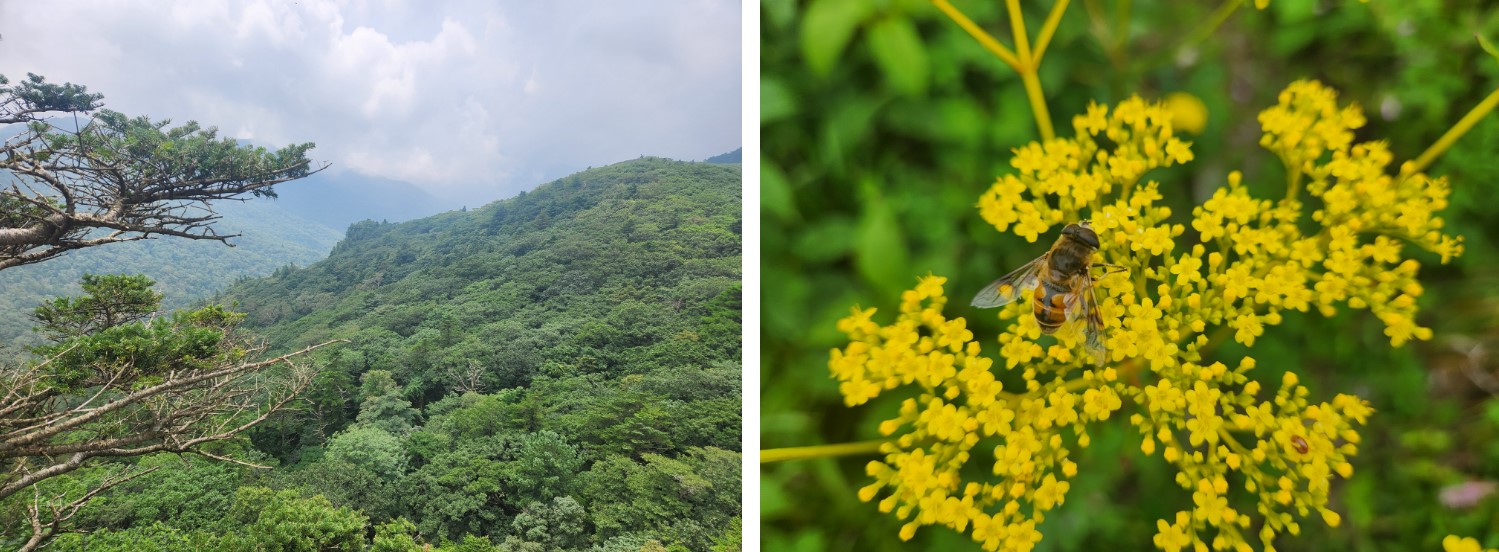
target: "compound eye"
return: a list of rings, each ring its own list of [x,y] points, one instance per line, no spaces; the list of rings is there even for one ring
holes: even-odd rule
[[[1092,229],[1086,227],[1082,227],[1073,233],[1075,237],[1087,245],[1097,250],[1100,246],[1097,235]]]

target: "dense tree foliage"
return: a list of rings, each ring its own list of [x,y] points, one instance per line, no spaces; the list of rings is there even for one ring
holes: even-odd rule
[[[738,549],[740,487],[740,323],[741,211],[739,165],[690,163],[647,158],[579,173],[486,207],[399,224],[357,223],[325,261],[237,284],[219,298],[246,312],[245,322],[283,351],[338,337],[350,342],[330,354],[295,412],[282,412],[253,433],[253,452],[280,466],[267,472],[198,462],[161,462],[80,519],[93,535],[57,540],[58,549],[194,548],[236,550],[424,550],[605,551]],[[191,513],[168,506],[172,497],[190,496],[198,507]]]
[[[73,530],[72,519],[103,492],[151,473],[155,468],[132,466],[132,459],[158,452],[198,454],[220,458],[221,447],[273,413],[310,384],[312,371],[289,361],[315,347],[263,361],[255,355],[264,348],[235,329],[242,317],[215,305],[156,318],[162,296],[146,276],[82,276],[83,296],[48,300],[32,314],[48,344],[32,348],[33,356],[0,359],[0,544],[33,551],[61,533]],[[192,122],[179,126],[102,109],[102,96],[76,84],[54,84],[35,74],[15,84],[0,75],[0,264],[2,270],[47,261],[76,250],[166,236],[222,242],[233,236],[217,226],[219,203],[274,195],[274,186],[316,172],[306,155],[312,144],[293,145],[275,151],[242,146]],[[56,124],[57,115],[70,113],[71,131]],[[8,301],[27,297],[18,290],[5,290]],[[11,307],[8,319],[23,318]]]
[[[312,368],[291,361],[328,342],[266,360],[257,359],[263,347],[236,329],[243,316],[215,304],[156,318],[161,296],[150,288],[155,283],[142,275],[87,276],[82,283],[85,296],[55,299],[36,308],[32,316],[51,343],[33,348],[34,359],[0,366],[0,528],[0,535],[18,537],[12,544],[24,550],[34,550],[62,532],[75,530],[71,520],[100,493],[137,479],[162,467],[129,461],[153,453],[190,453],[243,463],[221,454],[245,431],[283,407],[312,382]],[[177,511],[190,519],[199,513]]]

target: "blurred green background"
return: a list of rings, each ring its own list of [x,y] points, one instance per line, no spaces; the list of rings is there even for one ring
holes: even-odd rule
[[[764,449],[877,439],[877,422],[893,416],[902,397],[894,393],[856,409],[844,407],[826,368],[828,350],[846,343],[834,324],[854,304],[882,309],[876,320],[889,323],[902,291],[928,270],[949,277],[947,316],[965,316],[990,353],[999,321],[965,304],[986,283],[1043,252],[1051,236],[1034,245],[985,225],[972,206],[997,175],[1009,171],[1010,150],[1038,137],[1019,77],[925,0],[769,0],[761,2],[762,282],[761,438]],[[1219,5],[1101,0],[1072,2],[1041,67],[1041,79],[1059,136],[1071,136],[1071,118],[1093,100],[1110,105],[1135,93],[1152,100],[1183,91],[1202,99],[1210,112],[1206,129],[1193,139],[1196,162],[1154,174],[1180,222],[1236,168],[1260,198],[1283,194],[1283,168],[1258,145],[1257,115],[1295,78],[1317,78],[1365,107],[1369,120],[1358,139],[1389,141],[1399,160],[1412,159],[1499,85],[1499,62],[1479,48],[1475,33],[1499,40],[1499,10],[1491,2],[1423,0],[1384,2],[1274,0],[1264,11],[1247,2],[1201,43],[1183,43]],[[1222,346],[1220,358],[1257,357],[1262,382],[1296,369],[1319,401],[1341,392],[1363,396],[1379,410],[1365,431],[1353,479],[1334,483],[1333,506],[1345,520],[1338,529],[1309,518],[1300,537],[1281,537],[1280,550],[1433,550],[1448,533],[1477,537],[1489,547],[1499,546],[1499,499],[1492,493],[1472,504],[1447,504],[1442,491],[1499,480],[1499,114],[1493,113],[1427,171],[1450,177],[1454,191],[1447,222],[1467,240],[1467,254],[1446,266],[1407,247],[1423,264],[1422,324],[1434,328],[1436,338],[1393,350],[1374,316],[1346,309],[1333,319],[1295,312],[1248,350]],[[911,543],[898,540],[898,520],[857,499],[868,456],[762,464],[762,548],[766,550],[977,550],[967,537],[942,528],[923,528]],[[1043,523],[1039,550],[1150,549],[1156,520],[1190,507],[1190,495],[1171,481],[1175,472],[1158,457],[1142,457],[1134,430],[1120,417],[1096,428],[1066,502]],[[1006,44],[1013,45],[1002,1],[956,0],[955,6]],[[1052,3],[1022,2],[1033,37]]]

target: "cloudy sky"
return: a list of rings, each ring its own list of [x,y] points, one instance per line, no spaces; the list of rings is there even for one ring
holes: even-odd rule
[[[579,170],[648,155],[696,161],[741,147],[741,3],[737,0],[530,1],[314,0],[36,1],[0,0],[0,73],[15,81],[32,71],[54,82],[73,81],[105,95],[105,107],[126,113],[218,126],[222,134],[270,145],[316,141],[315,158],[332,162],[335,168],[411,182],[450,202],[499,199]]]

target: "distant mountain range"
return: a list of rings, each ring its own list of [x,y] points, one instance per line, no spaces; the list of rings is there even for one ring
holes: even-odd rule
[[[453,204],[444,202],[411,183],[387,178],[363,175],[350,171],[329,170],[315,174],[304,179],[278,186],[276,202],[291,213],[342,232],[353,223],[365,220],[381,222],[404,222],[451,210]],[[741,163],[742,147],[732,151],[708,158],[704,162],[715,164]]]
[[[350,171],[335,172],[331,170],[315,174],[304,179],[276,186],[278,197],[275,202],[290,213],[342,232],[352,223],[364,220],[401,222],[431,215],[447,210],[439,200],[412,183],[385,178],[361,175]]]
[[[708,163],[717,163],[721,164],[738,163],[742,163],[742,148],[736,148],[735,150],[722,154],[711,157],[704,161]]]
[[[0,271],[0,345],[32,344],[37,337],[29,331],[32,324],[28,315],[43,299],[80,293],[78,282],[83,274],[145,274],[157,282],[156,289],[165,294],[164,307],[169,309],[187,306],[220,290],[237,279],[267,275],[288,264],[307,265],[324,258],[344,232],[296,215],[279,205],[262,199],[243,202],[219,202],[214,207],[223,217],[216,227],[223,234],[241,234],[229,241],[233,248],[216,241],[163,237],[78,250],[36,265],[25,265]]]

